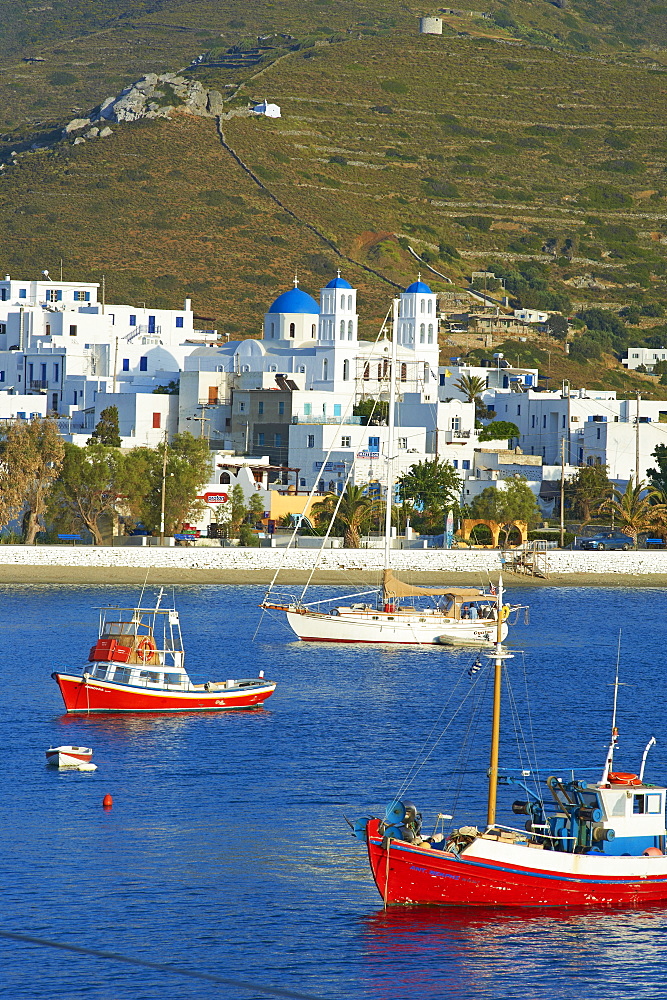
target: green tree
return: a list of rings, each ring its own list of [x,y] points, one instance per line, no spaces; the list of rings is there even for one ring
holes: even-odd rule
[[[449,511],[458,511],[462,480],[450,462],[435,459],[417,462],[396,482],[404,506],[407,501],[413,508],[412,518],[416,528],[426,533],[439,533],[443,530],[445,517]]]
[[[206,506],[197,498],[202,486],[208,482],[211,474],[210,450],[205,439],[195,438],[187,432],[175,435],[167,450],[167,463],[165,479],[165,533],[170,536],[183,523],[201,514]],[[124,458],[124,505],[131,518],[136,522],[142,522],[150,531],[157,532],[160,527],[164,449],[164,444],[154,449],[146,448],[132,449]]]
[[[481,395],[487,387],[485,379],[481,377],[463,373],[454,383],[454,387],[459,390],[467,402],[481,403]]]
[[[503,545],[506,545],[512,521],[524,521],[529,524],[538,521],[541,515],[536,499],[525,478],[518,476],[506,480],[503,490],[488,486],[471,502],[470,511],[472,517],[495,521],[503,527]]]
[[[100,419],[87,442],[88,445],[97,443],[111,447],[120,448],[121,444],[121,440],[119,430],[119,416],[117,407],[114,405],[103,409],[100,414]]]
[[[245,499],[242,487],[238,483],[232,488],[231,498],[229,505],[229,531],[232,538],[238,537],[242,525],[248,515],[248,509],[245,503]]]
[[[567,336],[568,332],[568,323],[566,317],[556,313],[550,316],[546,323],[547,332],[556,339],[564,340]]]
[[[520,436],[519,428],[512,422],[500,420],[495,420],[486,425],[480,432],[479,437],[479,442],[504,440],[508,442],[512,439],[518,439]]]
[[[564,494],[565,504],[572,516],[580,520],[582,525],[588,523],[598,512],[602,503],[611,496],[612,485],[608,477],[608,467],[605,465],[579,466],[574,475],[565,481],[564,488]]]
[[[265,503],[263,496],[259,492],[255,492],[251,496],[247,506],[248,511],[247,518],[249,524],[254,525],[261,521],[264,513]]]
[[[612,513],[615,519],[624,532],[632,537],[636,546],[638,534],[658,528],[664,529],[667,522],[667,506],[664,495],[658,491],[649,487],[641,480],[635,485],[631,476],[624,492],[612,487],[612,496],[603,502],[600,509]]]
[[[333,534],[343,534],[345,548],[360,548],[361,534],[369,529],[374,516],[383,508],[381,502],[367,495],[365,487],[348,484],[341,498],[335,493],[328,493],[323,500],[313,505],[311,513],[319,527],[328,527],[338,505],[338,509],[332,528]]]
[[[55,422],[49,419],[35,418],[29,422],[18,421],[11,425],[0,445],[0,511],[5,521],[24,511],[24,544],[34,544],[37,533],[43,528],[43,517],[46,512],[52,488],[61,468],[64,455],[64,445]]]
[[[103,545],[102,520],[115,515],[119,492],[123,491],[122,476],[124,463],[122,454],[118,449],[94,443],[84,448],[66,442],[63,464],[59,476],[54,485],[49,502],[49,518],[60,526],[70,529],[85,527],[93,536],[95,545]]]
[[[386,425],[388,421],[388,402],[371,397],[368,397],[353,405],[353,415],[357,416],[366,417],[367,424],[376,425]]]
[[[662,444],[658,444],[652,454],[652,457],[656,459],[657,469],[649,469],[647,473],[649,484],[651,488],[667,496],[667,445]]]

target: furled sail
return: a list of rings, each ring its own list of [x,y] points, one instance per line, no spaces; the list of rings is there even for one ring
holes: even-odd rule
[[[410,585],[396,578],[390,569],[385,569],[383,577],[383,590],[385,599],[392,598],[414,596],[438,596],[449,595],[457,599],[478,599],[484,597],[484,592],[478,589],[466,588],[455,588],[449,587],[442,589],[434,589]]]

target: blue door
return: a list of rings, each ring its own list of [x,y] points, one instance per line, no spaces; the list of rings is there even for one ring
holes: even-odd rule
[[[155,316],[149,315],[148,320],[148,334],[154,334],[156,330]]]

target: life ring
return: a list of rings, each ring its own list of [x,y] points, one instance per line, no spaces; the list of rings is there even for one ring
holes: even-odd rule
[[[639,778],[637,774],[620,772],[609,772],[608,776],[608,780],[610,784],[624,785],[629,786],[641,786],[642,782]]]
[[[509,616],[511,609],[510,605],[504,604],[501,609],[501,622],[506,621]]]
[[[156,647],[154,641],[148,637],[142,638],[137,647],[137,657],[141,659],[144,664],[147,664],[152,662],[156,652]]]

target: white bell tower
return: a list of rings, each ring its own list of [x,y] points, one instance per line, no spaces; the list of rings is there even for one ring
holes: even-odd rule
[[[337,276],[320,291],[320,316],[318,338],[319,344],[338,348],[357,344],[358,336],[358,320],[356,300],[357,291],[341,276],[338,269]]]
[[[419,354],[431,355],[435,349],[437,353],[438,335],[437,297],[426,283],[422,282],[420,273],[417,281],[412,283],[400,296],[397,326],[397,343],[405,349],[412,350]]]

